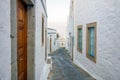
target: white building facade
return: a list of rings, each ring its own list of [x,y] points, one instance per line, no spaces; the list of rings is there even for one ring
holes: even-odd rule
[[[45,39],[45,31],[47,28],[47,19],[46,4],[46,0],[5,0],[0,3],[0,9],[1,11],[0,16],[1,20],[0,21],[0,49],[1,53],[0,58],[0,67],[0,80],[47,80],[48,68],[47,69],[46,58],[45,47],[46,43]]]
[[[59,42],[60,48],[65,48],[66,46],[66,42],[64,37],[59,37]]]
[[[57,51],[60,47],[60,42],[59,37],[60,39],[60,35],[57,33],[56,45],[56,49]]]
[[[119,38],[120,30],[120,23],[119,25],[120,17],[120,11],[119,9],[120,5],[120,1],[118,0],[111,0],[107,1],[101,0],[97,1],[93,0],[83,0],[85,1],[79,0],[75,0],[73,1],[74,9],[74,45],[74,62],[81,67],[86,71],[92,76],[98,80],[120,80],[120,76],[119,75],[120,71],[119,67],[120,69],[120,36]]]
[[[74,9],[73,0],[70,0],[70,9],[68,18],[66,31],[67,33],[67,37],[66,41],[67,39],[66,44],[66,48],[70,54],[73,60],[74,45]]]
[[[51,53],[57,49],[56,43],[57,37],[57,31],[55,29],[49,28],[47,30],[47,52],[50,53]]]

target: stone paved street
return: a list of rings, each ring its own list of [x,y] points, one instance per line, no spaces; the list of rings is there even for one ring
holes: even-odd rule
[[[90,75],[80,68],[75,65],[71,60],[70,57],[67,52],[64,48],[62,48],[52,53],[50,56],[52,56],[52,63],[53,61],[52,65],[52,69],[49,74],[48,79],[49,80],[96,80],[90,76]]]

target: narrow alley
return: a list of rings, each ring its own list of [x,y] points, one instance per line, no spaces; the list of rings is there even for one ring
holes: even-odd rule
[[[1,0],[0,7],[0,80],[120,80],[120,0]]]
[[[80,68],[78,67],[72,62],[70,57],[68,53],[66,52],[68,51],[63,48],[58,49],[57,51],[53,52],[54,53],[49,55],[52,57],[52,69],[49,74],[48,79],[49,80],[96,80],[90,76],[90,75]]]

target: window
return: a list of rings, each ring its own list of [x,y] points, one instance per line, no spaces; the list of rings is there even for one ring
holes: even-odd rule
[[[78,42],[77,46],[79,52],[80,51],[82,54],[82,25],[78,26],[78,30],[77,28],[78,32],[78,35],[77,33],[78,39],[77,43]]]
[[[93,23],[91,23],[87,24],[87,36],[86,41],[87,39],[86,48],[86,54],[89,59],[96,63],[96,31],[97,23],[95,22]]]
[[[42,17],[42,47],[44,44],[44,17]]]

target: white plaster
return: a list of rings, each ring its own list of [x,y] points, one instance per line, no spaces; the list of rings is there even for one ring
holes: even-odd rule
[[[49,67],[46,63],[44,66],[44,68],[41,75],[40,80],[47,80],[47,79],[46,75],[47,77],[50,71]]]
[[[69,16],[67,22],[67,29],[66,27],[67,37],[66,35],[67,39],[66,37],[67,44],[66,42],[66,48],[70,54],[72,58],[73,46],[74,46],[73,42],[74,44],[74,3],[71,3],[74,1],[72,0],[70,2],[70,7]]]
[[[47,14],[46,16],[45,11],[41,2],[41,0],[35,0],[35,65],[34,63],[35,69],[35,75],[34,73],[35,77],[35,80],[39,80],[42,76],[44,71],[44,68],[46,64],[45,59],[45,46],[46,42],[45,44],[46,40],[45,42],[45,37],[44,38],[44,43],[42,46],[42,18],[44,15],[44,36],[45,36],[45,30],[47,26]],[[45,79],[47,76],[46,74],[46,77],[44,76]]]
[[[11,78],[11,65],[10,67],[11,63],[11,45],[10,32],[10,28],[11,30],[10,25],[11,25],[10,22],[10,0],[3,0],[5,1],[1,1],[0,6],[0,12],[1,10],[0,15],[0,80],[10,80]]]
[[[59,43],[61,48],[64,47],[65,49],[66,45],[66,42],[64,37],[59,37]]]
[[[16,54],[17,56],[16,43],[17,38],[16,31],[17,33],[16,25],[17,27],[16,16],[16,1],[5,0],[0,3],[0,16],[1,20],[0,21],[0,53],[1,51],[0,60],[0,80],[16,80],[17,78],[17,59]],[[42,25],[42,16],[44,16],[45,24],[44,22],[45,27],[44,31],[45,30],[47,26],[47,16],[45,12],[46,8],[46,1],[44,0],[44,4],[45,8],[43,8],[43,6],[41,2],[41,0],[35,0],[35,2],[34,6],[28,6],[28,25],[28,50],[33,50],[30,52],[31,51],[27,51],[31,53],[29,54],[28,52],[28,71],[29,73],[31,68],[31,74],[30,74],[28,73],[29,80],[40,80],[41,77],[46,78],[41,80],[47,80],[47,76],[49,69],[48,71],[46,64],[47,66],[45,59],[45,40],[44,42],[44,46],[41,46],[42,42],[41,39]],[[13,37],[11,38],[10,39],[10,34]],[[12,41],[12,46],[11,44]],[[12,49],[12,54],[11,52]],[[12,67],[12,72],[11,70]],[[30,0],[32,1],[34,0]],[[44,72],[44,76],[43,74]],[[45,34],[45,31],[44,32]],[[31,78],[30,76],[31,75]]]
[[[85,1],[79,0],[74,0],[74,36],[75,42],[74,57],[76,62],[77,60],[77,64],[84,69],[90,74],[94,76],[97,80],[120,80],[120,74],[119,76],[120,70],[120,50],[120,35],[119,37],[120,31],[120,23],[119,25],[120,19],[120,11],[119,9],[120,5],[120,1],[118,0],[83,0]],[[96,64],[90,60],[86,57],[86,24],[87,24],[92,22],[97,22],[97,57]],[[83,50],[82,54],[77,51],[77,27],[75,27],[79,25],[83,25]]]
[[[52,41],[51,42],[51,48],[53,53],[57,48],[56,39],[57,41],[57,31],[55,29],[49,28],[47,30],[47,52],[50,53],[51,53],[50,50],[50,37]]]

